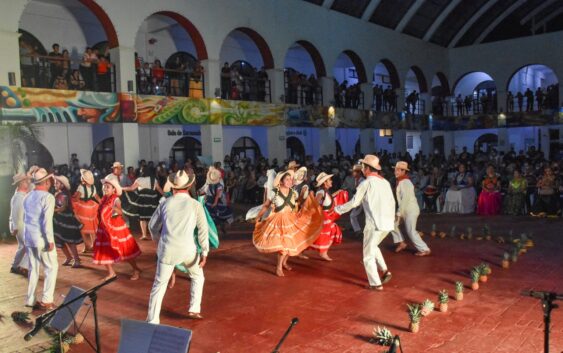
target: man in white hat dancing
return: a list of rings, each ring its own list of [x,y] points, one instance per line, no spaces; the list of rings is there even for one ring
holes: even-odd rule
[[[27,175],[23,173],[19,173],[13,176],[13,183],[16,187],[16,190],[11,199],[10,204],[9,229],[11,234],[16,237],[18,245],[10,271],[12,273],[24,275],[27,275],[29,261],[26,252],[24,241],[24,212],[23,201],[29,190],[30,183]]]
[[[29,280],[26,306],[47,310],[54,308],[54,294],[58,269],[57,255],[55,247],[53,228],[53,218],[55,203],[55,199],[53,195],[48,192],[53,183],[53,174],[49,174],[45,169],[41,168],[34,172],[32,181],[35,185],[35,189],[27,194],[24,200],[24,237],[25,245],[28,251],[29,259]],[[39,277],[40,266],[44,267],[44,286],[42,299],[36,303],[35,300],[35,293]]]
[[[188,318],[193,319],[202,319],[201,313],[201,304],[203,288],[205,279],[203,269],[206,263],[207,255],[209,251],[208,227],[203,206],[189,195],[189,189],[196,178],[181,170],[175,174],[171,187],[173,192],[172,196],[158,206],[149,223],[149,228],[153,240],[158,243],[157,253],[158,257],[158,263],[154,281],[150,296],[147,321],[158,325],[162,302],[170,279],[176,265],[183,263],[186,268],[191,279],[191,295]],[[197,226],[197,245],[194,236],[194,230]],[[197,249],[198,244],[201,250],[199,255]]]
[[[383,290],[383,284],[387,283],[391,278],[391,273],[388,269],[381,252],[378,246],[388,233],[394,229],[395,211],[395,200],[389,182],[378,173],[381,169],[379,162],[379,158],[373,155],[366,155],[360,162],[362,166],[362,172],[366,178],[363,182],[359,184],[354,197],[348,202],[335,208],[335,211],[339,214],[343,214],[361,205],[362,205],[365,213],[366,223],[364,228],[363,253],[363,262],[368,277],[369,285],[365,288],[375,290]],[[379,278],[378,267],[383,271],[383,279]]]
[[[409,170],[407,161],[400,161],[395,165],[396,189],[396,196],[398,204],[398,209],[396,215],[396,228],[392,233],[394,243],[397,244],[395,252],[399,252],[405,249],[407,245],[404,240],[404,237],[399,227],[402,220],[404,220],[405,228],[408,237],[413,243],[417,251],[414,255],[419,256],[428,256],[431,252],[428,246],[421,238],[417,230],[417,221],[420,211],[414,190],[414,185],[410,180],[407,173]]]

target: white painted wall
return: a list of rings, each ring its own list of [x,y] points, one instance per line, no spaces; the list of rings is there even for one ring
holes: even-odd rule
[[[309,54],[303,47],[296,43],[289,48],[285,57],[284,64],[284,68],[292,68],[303,74],[309,75],[313,74],[317,76],[313,62]]]
[[[238,60],[243,60],[249,62],[254,68],[260,69],[263,65],[263,61],[261,53],[255,43],[245,34],[239,31],[232,31],[225,39],[221,47],[219,58],[220,62],[227,62],[230,64]]]
[[[253,127],[223,126],[223,147],[224,155],[230,155],[233,145],[239,138],[244,137],[250,137],[259,145],[261,154],[267,156],[268,154],[267,127]]]
[[[340,144],[341,148],[344,155],[353,155],[355,152],[355,144],[359,141],[360,137],[360,129],[348,128],[336,128],[336,139]]]
[[[313,128],[304,128],[288,127],[286,131],[286,137],[293,136],[299,139],[303,144],[305,148],[305,155],[311,155],[315,161],[319,159],[321,155],[320,150],[320,134],[319,129]]]

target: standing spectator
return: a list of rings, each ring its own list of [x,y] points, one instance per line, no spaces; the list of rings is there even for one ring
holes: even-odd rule
[[[71,72],[71,63],[69,51],[65,49],[62,53],[62,62],[61,60],[62,68],[62,74],[61,74],[65,79],[66,81],[69,77]]]
[[[523,110],[523,102],[524,94],[523,96],[522,92],[518,92],[516,96],[517,100],[517,101],[519,112],[522,112]]]
[[[161,62],[159,59],[155,59],[155,60],[152,67],[151,74],[152,74],[153,94],[165,94],[165,90],[161,89],[164,82],[165,71],[161,64]]]
[[[229,95],[231,88],[230,86],[231,82],[231,70],[229,66],[228,62],[225,62],[223,67],[221,70],[221,98],[224,99],[229,99]]]
[[[108,61],[107,57],[103,55],[99,57],[99,61],[97,65],[97,79],[98,87],[99,91],[104,92],[111,92],[111,68],[112,64]]]
[[[540,111],[542,110],[544,95],[541,87],[538,87],[535,93],[536,100],[537,104],[537,110]]]
[[[514,97],[511,91],[508,91],[506,101],[507,112],[513,112],[514,110]]]
[[[59,52],[60,48],[59,44],[56,43],[52,45],[53,51],[48,54],[49,58],[50,68],[50,82],[49,87],[53,87],[56,79],[62,74],[63,68],[62,70],[63,65],[62,60],[62,54]]]
[[[69,88],[72,90],[83,90],[85,87],[85,82],[79,70],[75,69],[74,69],[71,74],[69,80],[69,84],[70,82]]]
[[[534,96],[532,91],[528,88],[525,92],[526,101],[527,105],[526,107],[526,111],[529,112],[533,110],[533,106]]]
[[[139,85],[138,89],[141,94],[147,94],[151,93],[151,81],[152,81],[150,64],[146,61],[138,71],[138,77]]]
[[[464,103],[467,116],[468,115],[470,115],[470,112],[472,103],[472,99],[471,95],[467,95],[464,100]]]
[[[170,81],[170,95],[175,96],[181,96],[182,94],[180,87],[180,80],[185,81],[183,75],[186,68],[185,64],[181,60],[180,56],[176,56],[175,60],[171,63],[168,69],[168,74]]]
[[[94,70],[93,66],[98,62],[98,58],[93,52],[92,47],[87,47],[85,52],[83,55],[81,63],[79,68],[81,74],[84,79],[85,83],[85,90],[94,90]]]

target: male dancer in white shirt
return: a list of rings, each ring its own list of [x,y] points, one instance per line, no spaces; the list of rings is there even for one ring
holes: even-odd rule
[[[33,307],[37,309],[49,310],[54,308],[54,295],[58,270],[57,254],[55,246],[53,230],[53,218],[55,203],[55,197],[48,191],[53,183],[53,175],[48,173],[45,169],[41,168],[34,172],[32,180],[35,185],[35,189],[27,194],[24,200],[24,241],[28,252],[29,260],[29,280],[26,306]],[[44,269],[44,286],[42,299],[36,303],[35,300],[35,292],[39,278],[39,272],[42,265]]]
[[[23,201],[29,190],[30,183],[29,178],[25,173],[19,173],[13,176],[13,183],[16,187],[16,190],[11,199],[10,205],[9,228],[11,234],[16,237],[18,245],[10,271],[12,273],[27,276],[28,274],[29,262],[24,243],[24,214]]]
[[[420,211],[414,190],[414,185],[410,180],[407,173],[409,170],[407,162],[399,161],[395,166],[395,176],[397,181],[396,190],[396,196],[398,204],[398,209],[396,215],[396,227],[392,234],[394,242],[397,245],[395,251],[397,253],[405,249],[407,245],[404,240],[404,237],[399,228],[401,221],[404,220],[406,232],[408,237],[413,243],[417,251],[414,255],[419,256],[426,256],[430,255],[431,251],[425,242],[421,238],[417,230],[417,221]]]
[[[149,228],[153,240],[158,243],[157,251],[158,263],[154,281],[150,296],[147,321],[156,324],[160,323],[160,310],[167,286],[176,265],[183,263],[187,269],[191,280],[191,295],[188,318],[193,319],[203,319],[200,313],[203,288],[205,279],[203,270],[209,250],[208,227],[203,206],[189,195],[189,190],[195,180],[195,176],[180,170],[175,174],[172,185],[173,195],[160,204],[154,213],[149,223]],[[197,226],[198,234],[197,244],[194,238],[194,230]],[[197,245],[201,248],[202,253],[198,254]]]
[[[365,288],[379,291],[383,290],[383,284],[387,283],[391,278],[391,273],[388,269],[381,252],[378,246],[388,233],[394,229],[395,209],[395,202],[389,182],[382,177],[378,172],[381,168],[379,164],[379,158],[373,155],[366,155],[360,162],[362,166],[362,172],[366,178],[358,187],[353,198],[347,203],[336,207],[335,210],[339,215],[348,212],[354,208],[362,205],[365,213],[366,222],[364,230],[363,251],[363,262],[368,277],[369,285]],[[384,274],[383,278],[381,281],[378,271],[378,266]]]

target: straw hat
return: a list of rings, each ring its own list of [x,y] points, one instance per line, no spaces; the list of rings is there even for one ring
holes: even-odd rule
[[[52,172],[50,175],[44,168],[39,168],[34,172],[32,177],[32,181],[34,184],[38,184],[48,179],[53,177],[53,176]]]
[[[108,174],[108,177],[104,178],[102,181],[103,184],[109,184],[113,186],[116,191],[116,195],[121,196],[122,192],[122,189],[117,178],[115,177],[110,177]]]
[[[333,177],[333,174],[328,174],[324,172],[322,172],[317,176],[316,181],[316,187],[320,187],[328,180]]]
[[[279,172],[274,179],[273,186],[277,188],[279,185],[282,179],[285,175],[290,175],[292,179],[293,179],[295,172],[292,170],[287,170],[285,171]]]
[[[398,161],[394,167],[394,169],[401,169],[407,171],[411,170],[408,167],[408,163],[404,161]]]
[[[112,169],[117,168],[124,168],[124,165],[117,161],[115,161],[112,166]]]
[[[356,164],[352,167],[351,171],[353,172],[356,171],[360,172],[362,168],[361,164]]]
[[[295,185],[299,185],[304,181],[307,174],[307,169],[306,167],[302,167],[295,171],[294,178],[294,183]]]
[[[219,183],[221,179],[221,172],[217,169],[214,167],[209,167],[208,173],[207,174],[207,178],[206,182],[211,185]]]
[[[70,183],[67,177],[62,175],[56,175],[58,176],[54,176],[55,180],[60,181],[58,182],[62,183],[66,190],[70,191]]]
[[[162,189],[164,193],[170,192],[172,187],[175,174],[172,174],[168,175],[166,182]]]
[[[359,162],[367,165],[377,170],[381,170],[381,167],[379,163],[379,159],[377,156],[368,154],[369,155],[365,155],[365,157],[359,161]]]
[[[172,189],[186,189],[190,188],[195,180],[195,175],[186,173],[185,171],[181,170],[174,174],[173,175],[173,176],[170,187]]]
[[[17,174],[13,176],[13,181],[12,185],[16,185],[20,183],[22,181],[31,179],[29,177],[29,176],[23,173],[17,173]]]
[[[41,168],[36,165],[34,165],[30,167],[27,173],[27,176],[31,179],[34,173],[39,169]]]
[[[94,183],[94,178],[93,174],[90,170],[84,169],[80,169],[81,178],[81,182],[82,181],[88,185],[93,185]]]
[[[288,170],[293,169],[295,169],[301,166],[295,161],[290,161],[287,168]]]

